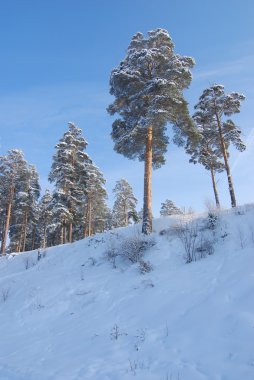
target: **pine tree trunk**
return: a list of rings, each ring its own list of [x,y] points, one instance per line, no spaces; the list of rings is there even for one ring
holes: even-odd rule
[[[216,111],[216,117],[217,123],[220,139],[221,144],[222,152],[224,159],[225,168],[227,173],[228,183],[231,200],[231,205],[232,207],[236,207],[236,199],[233,184],[231,172],[228,160],[228,154],[226,148],[224,139],[223,135],[222,130],[220,119]]]
[[[83,237],[85,238],[87,237],[87,233],[88,217],[89,210],[88,209],[88,204],[85,208],[84,213],[84,224],[83,233]]]
[[[64,226],[62,223],[60,231],[60,244],[64,244]]]
[[[32,237],[31,250],[34,250],[35,242],[36,228],[35,226],[33,229]]]
[[[9,202],[7,206],[6,219],[5,223],[5,227],[3,235],[3,239],[1,245],[1,254],[4,255],[5,255],[6,244],[9,230],[10,218],[11,216],[12,204],[14,193],[14,182],[13,179],[10,187],[10,191]]]
[[[88,201],[88,236],[91,236],[92,234],[92,203],[90,198]]]
[[[146,143],[145,163],[144,182],[144,195],[143,212],[143,216],[142,233],[146,234],[150,234],[152,231],[152,136],[152,127],[149,127],[147,132]]]
[[[26,242],[27,232],[27,211],[25,213],[24,222],[24,226],[23,241],[23,245],[22,250],[24,253],[25,249]]]
[[[70,223],[69,228],[69,242],[72,243],[72,235],[73,225],[74,224]]]
[[[213,166],[210,166],[210,169],[212,181],[214,194],[215,198],[216,206],[218,208],[220,208],[220,205],[218,193],[215,179],[215,175],[214,171]]]
[[[44,222],[43,237],[43,249],[47,248],[46,247],[46,223]]]
[[[129,225],[129,221],[127,209],[126,204],[124,206],[125,223],[125,226],[128,226]]]
[[[64,219],[63,226],[63,244],[66,244],[66,223]]]

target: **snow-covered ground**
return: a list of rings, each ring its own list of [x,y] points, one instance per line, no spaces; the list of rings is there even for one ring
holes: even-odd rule
[[[122,240],[138,235],[137,226],[116,230],[74,243],[47,249],[45,257],[37,262],[37,251],[0,259],[0,380],[125,380],[129,379],[152,380],[252,380],[254,376],[254,205],[248,205],[233,211],[221,212],[215,231],[207,228],[207,215],[197,215],[189,218],[189,223],[198,223],[198,236],[195,244],[198,249],[207,240],[213,243],[214,254],[186,265],[184,257],[185,251],[174,226],[185,223],[181,217],[171,217],[155,220],[153,237],[157,243],[146,252],[144,260],[149,260],[155,269],[149,273],[141,274],[137,264],[132,264],[118,257],[116,261],[116,268],[105,258],[104,251],[120,246]]]

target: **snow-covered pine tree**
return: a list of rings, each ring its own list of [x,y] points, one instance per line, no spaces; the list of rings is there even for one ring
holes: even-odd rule
[[[69,223],[73,223],[73,216],[71,212],[68,207],[68,194],[62,188],[58,189],[57,186],[53,193],[50,209],[52,213],[52,217],[51,222],[48,229],[47,240],[50,241],[50,246],[61,244],[64,244],[68,242],[68,233]]]
[[[83,199],[83,237],[90,236],[94,233],[103,231],[105,226],[108,215],[108,209],[106,205],[107,193],[105,187],[105,180],[102,173],[98,167],[94,164],[90,157],[86,161],[83,169],[85,174],[83,178],[83,182],[80,183],[81,189],[83,189],[84,196]]]
[[[128,48],[126,56],[119,66],[112,70],[110,80],[110,92],[115,98],[115,102],[108,107],[108,112],[112,115],[117,114],[121,117],[113,122],[111,135],[115,144],[114,149],[130,159],[138,159],[145,162],[144,179],[144,200],[142,233],[149,234],[152,230],[152,198],[151,187],[152,167],[158,168],[165,163],[165,154],[169,140],[166,134],[167,128],[167,123],[172,123],[176,129],[180,128],[183,135],[195,135],[196,131],[189,115],[187,103],[183,96],[183,90],[189,86],[191,81],[191,74],[190,70],[194,64],[194,59],[174,54],[174,46],[168,31],[161,29],[156,29],[149,32],[147,38],[141,33],[134,35]]]
[[[74,123],[70,122],[68,125],[68,131],[65,133],[56,146],[56,151],[53,157],[53,161],[50,174],[49,175],[49,181],[55,183],[56,189],[54,193],[54,214],[56,218],[57,214],[61,220],[62,225],[61,229],[61,241],[66,242],[67,240],[72,243],[72,233],[73,225],[77,220],[78,209],[81,203],[81,199],[82,195],[79,187],[80,177],[83,173],[84,165],[85,161],[88,160],[88,156],[84,151],[87,145],[86,141],[82,135],[81,129],[77,128]],[[59,201],[59,206],[55,203]]]
[[[13,210],[9,234],[10,242],[9,248],[11,252],[20,252],[31,248],[32,242],[31,243],[32,234],[37,222],[37,204],[40,193],[39,176],[36,169],[33,165],[26,164],[24,168],[22,177],[16,187],[16,192],[14,200]]]
[[[38,225],[40,245],[44,250],[47,246],[47,242],[48,228],[51,225],[52,221],[52,196],[51,192],[47,189],[46,189],[44,194],[41,198],[38,207],[39,210]]]
[[[137,216],[136,206],[137,204],[137,200],[133,194],[133,190],[127,180],[123,179],[117,181],[113,191],[115,195],[115,200],[112,211],[113,217],[113,222],[115,227],[121,227],[128,226],[129,222],[130,216]]]
[[[215,127],[214,133],[217,134],[219,142],[219,148],[224,160],[225,169],[227,173],[228,184],[231,200],[231,206],[236,208],[236,200],[232,177],[228,158],[229,156],[228,148],[231,143],[240,151],[245,150],[245,146],[241,138],[241,131],[239,127],[235,125],[233,121],[224,118],[240,112],[241,103],[245,98],[245,96],[236,92],[225,94],[224,85],[216,84],[204,90],[199,99],[199,101],[195,107],[196,110],[201,111],[206,114],[206,116],[210,121],[210,125]]]
[[[162,202],[161,205],[160,215],[163,216],[177,215],[182,214],[182,211],[178,208],[175,205],[172,200],[166,199],[165,202]]]
[[[27,176],[27,167],[28,165],[21,150],[13,149],[8,151],[8,154],[5,156],[0,156],[0,179],[1,185],[0,189],[1,197],[1,206],[3,218],[2,223],[3,224],[2,229],[1,254],[4,255],[6,251],[6,245],[9,232],[10,228],[10,222],[13,217],[13,209],[17,193],[22,189],[26,188],[25,187]]]
[[[222,161],[223,157],[220,147],[220,142],[219,140],[215,122],[210,120],[206,113],[200,110],[193,115],[193,118],[196,123],[200,136],[199,141],[193,145],[188,139],[186,146],[186,152],[191,155],[190,162],[195,164],[199,163],[205,167],[205,169],[210,171],[215,199],[216,205],[218,209],[220,206],[219,198],[215,176],[215,172],[219,173],[225,170],[225,167]],[[229,144],[225,143],[227,147],[227,149]]]

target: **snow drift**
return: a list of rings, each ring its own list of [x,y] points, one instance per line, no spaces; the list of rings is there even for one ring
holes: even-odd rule
[[[148,244],[143,250],[142,261],[150,263],[150,272],[141,274],[139,262],[135,263],[122,255],[123,241],[139,235],[139,226],[114,230],[71,244],[49,248],[42,255],[39,262],[36,251],[0,258],[0,380],[125,380],[129,379],[152,380],[240,380],[250,380],[254,378],[254,307],[253,299],[254,281],[254,206],[250,205],[233,210],[221,212],[211,219],[207,215],[179,216],[163,218],[154,221],[153,244]],[[194,226],[196,233],[194,248],[196,261],[186,264],[186,249],[180,231],[188,226]],[[116,256],[110,260],[106,253],[114,248]],[[209,251],[204,248],[207,241],[212,242],[213,249]]]

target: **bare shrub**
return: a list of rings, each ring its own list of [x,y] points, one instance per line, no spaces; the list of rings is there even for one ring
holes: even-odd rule
[[[111,331],[110,335],[112,340],[116,340],[121,336],[125,335],[125,336],[129,334],[122,332],[121,332],[119,327],[116,323],[111,330]]]
[[[142,258],[139,262],[139,269],[141,274],[143,274],[151,272],[153,270],[153,266],[152,265],[149,261],[144,261]]]
[[[7,288],[2,288],[1,291],[1,297],[3,302],[6,302],[9,296],[10,292],[10,288],[9,287]]]
[[[218,225],[219,219],[219,215],[214,212],[209,212],[208,214],[207,221],[206,226],[207,224],[207,228],[211,230],[215,230]]]
[[[106,259],[107,260],[112,263],[114,269],[115,267],[116,269],[116,258],[119,254],[119,248],[115,240],[111,239],[108,242],[106,250],[104,251],[104,255]]]
[[[214,252],[214,242],[209,239],[202,234],[200,234],[196,249],[197,255],[197,259],[205,258],[208,255],[212,255]]]
[[[150,248],[156,244],[155,239],[149,236],[146,236],[140,233],[137,233],[132,236],[130,236],[124,239],[121,243],[119,247],[119,252],[120,256],[132,262],[132,263],[136,263],[140,261],[143,257],[145,252],[146,251]]]
[[[178,229],[178,236],[184,248],[185,253],[184,256],[186,263],[191,263],[192,261],[196,261],[197,257],[196,256],[197,241],[198,233],[198,227],[196,222],[192,220],[188,223],[181,223],[181,224]]]

